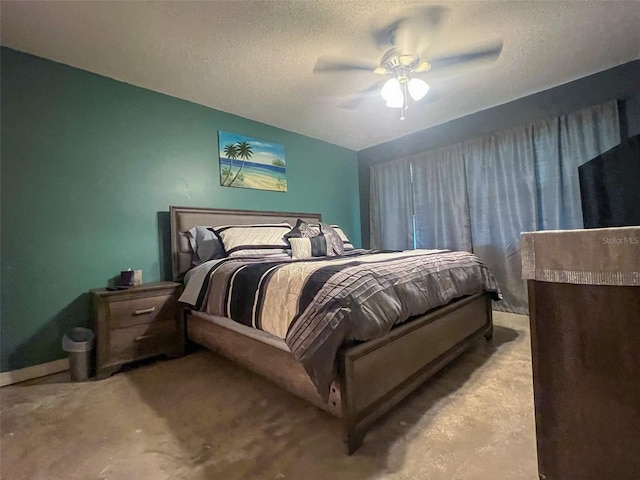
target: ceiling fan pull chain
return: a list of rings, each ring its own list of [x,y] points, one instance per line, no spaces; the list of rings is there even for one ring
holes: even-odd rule
[[[402,122],[405,118],[405,113],[408,107],[408,95],[407,78],[405,77],[402,82],[403,90],[403,104],[401,108],[401,114],[400,119]]]

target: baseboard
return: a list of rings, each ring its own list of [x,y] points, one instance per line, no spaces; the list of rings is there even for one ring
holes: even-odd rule
[[[69,358],[65,358],[46,363],[32,366],[16,370],[0,373],[0,387],[52,374],[67,370],[69,369]]]

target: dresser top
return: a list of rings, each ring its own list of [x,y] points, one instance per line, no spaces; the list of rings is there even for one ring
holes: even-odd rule
[[[531,232],[521,234],[522,273],[523,279],[562,283],[595,285],[640,286],[640,226],[612,228]]]
[[[103,296],[131,294],[156,291],[161,290],[174,289],[182,285],[178,282],[166,281],[161,282],[145,283],[144,284],[123,289],[113,290],[108,290],[105,288],[98,288],[90,290],[91,293],[96,295]]]

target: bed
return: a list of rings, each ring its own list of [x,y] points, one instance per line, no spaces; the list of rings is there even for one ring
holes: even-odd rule
[[[491,300],[500,297],[496,284],[494,288],[456,298],[445,305],[412,316],[407,321],[399,322],[381,336],[363,341],[346,341],[338,347],[333,362],[335,375],[326,384],[326,392],[306,363],[302,363],[297,350],[280,338],[264,331],[247,326],[224,316],[191,306],[185,308],[187,335],[190,340],[226,357],[262,376],[341,419],[346,453],[351,454],[361,446],[368,428],[386,412],[443,367],[483,337],[490,339],[493,331]],[[170,208],[173,279],[180,282],[192,268],[193,252],[185,233],[198,226],[245,225],[287,223],[294,225],[301,220],[309,224],[318,224],[322,221],[321,214],[174,207]],[[363,263],[369,252],[352,251],[339,258],[325,260],[329,262]],[[270,259],[279,268],[294,268],[290,265],[279,266],[282,262]],[[236,260],[223,259],[230,268]],[[390,252],[377,252],[378,255],[397,255]],[[322,263],[325,259],[313,259]]]

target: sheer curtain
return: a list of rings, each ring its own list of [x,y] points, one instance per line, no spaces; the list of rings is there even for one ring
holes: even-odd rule
[[[617,102],[613,100],[566,115],[509,130],[371,168],[371,248],[407,249],[416,246],[423,248],[471,249],[496,275],[505,296],[504,301],[496,303],[496,308],[519,313],[528,313],[526,286],[521,279],[520,232],[533,230],[582,228],[582,217],[577,167],[618,144],[620,140]]]
[[[414,248],[413,209],[411,179],[411,165],[408,159],[371,166],[370,201],[370,241],[372,249],[383,249],[404,250]]]
[[[569,115],[549,119],[533,124],[534,147],[538,205],[538,230],[556,229],[574,229],[583,227],[578,171],[579,165],[612,148],[620,142],[617,102],[613,101],[575,112]]]
[[[520,232],[536,230],[536,184],[532,133],[530,128],[516,128],[487,137],[477,139],[464,143],[464,150],[473,251],[494,274],[503,292],[504,298],[494,306],[498,309],[526,314],[527,298],[526,284],[521,278]]]
[[[461,250],[471,251],[471,237],[463,151],[461,144],[451,146],[420,154],[411,158],[413,177],[413,202],[414,206],[416,246],[419,248]]]

